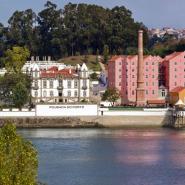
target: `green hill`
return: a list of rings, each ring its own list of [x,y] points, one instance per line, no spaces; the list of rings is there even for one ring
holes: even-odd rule
[[[100,67],[99,63],[97,63],[96,59],[96,55],[87,55],[86,57],[84,56],[73,56],[60,59],[59,62],[63,63],[67,65],[71,65],[74,66],[78,64],[86,63],[87,67],[91,70],[96,71],[101,71],[101,67]]]

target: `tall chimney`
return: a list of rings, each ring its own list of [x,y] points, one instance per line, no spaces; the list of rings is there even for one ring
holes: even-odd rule
[[[137,106],[143,106],[147,103],[145,101],[145,97],[144,80],[144,68],[143,51],[143,30],[139,30],[138,33],[138,65],[137,69],[138,67],[137,76],[137,81],[136,98],[136,102]]]

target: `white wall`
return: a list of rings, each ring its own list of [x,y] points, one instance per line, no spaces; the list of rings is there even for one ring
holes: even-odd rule
[[[69,105],[36,105],[36,115],[39,116],[53,116],[58,117],[56,116],[65,117],[82,116],[97,116],[98,114],[98,106],[96,105],[82,105],[84,104],[77,105],[73,105],[67,104]]]
[[[35,115],[35,109],[31,111],[25,110],[24,111],[14,110],[10,111],[9,109],[5,109],[2,111],[0,111],[0,117],[34,117]]]
[[[163,112],[161,111],[157,111],[159,112],[155,111],[151,112],[137,111],[103,111],[103,114],[105,116],[164,116],[170,114],[170,113],[163,111]],[[102,112],[100,111],[99,110],[99,115],[102,115]]]

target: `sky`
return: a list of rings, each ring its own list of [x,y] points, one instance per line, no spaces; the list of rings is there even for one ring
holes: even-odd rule
[[[185,9],[184,11],[185,4],[185,0],[50,0],[58,5],[58,7],[63,8],[65,4],[70,2],[75,3],[80,3],[97,4],[106,7],[111,8],[115,6],[120,6],[124,5],[124,6],[132,11],[134,19],[137,21],[142,22],[149,28],[161,28],[166,27],[181,28],[185,28]],[[24,10],[29,8],[33,9],[36,13],[43,9],[46,2],[46,0],[0,0],[0,22],[6,25],[9,18],[15,10]]]

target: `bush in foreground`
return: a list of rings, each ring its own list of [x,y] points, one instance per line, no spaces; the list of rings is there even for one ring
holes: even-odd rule
[[[32,144],[28,141],[24,139],[16,133],[16,128],[13,124],[9,123],[6,123],[0,130],[0,184],[3,185],[36,185],[37,183],[37,171],[38,167],[37,152],[34,148]]]

